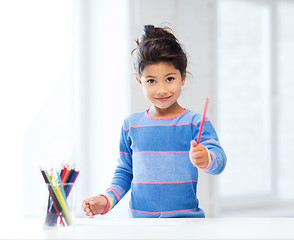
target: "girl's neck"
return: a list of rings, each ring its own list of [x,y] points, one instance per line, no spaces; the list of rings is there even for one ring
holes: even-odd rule
[[[162,109],[157,107],[153,105],[152,106],[149,110],[148,113],[151,117],[163,117],[168,118],[176,116],[182,113],[182,112],[186,110],[177,103],[174,104],[174,105],[166,109]]]

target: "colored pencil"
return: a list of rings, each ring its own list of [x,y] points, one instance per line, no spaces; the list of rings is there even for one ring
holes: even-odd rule
[[[64,226],[65,225],[62,219],[61,208],[54,195],[54,193],[47,176],[44,170],[41,169],[41,172],[45,181],[48,186],[49,194],[51,196],[54,207],[57,213],[60,217],[61,218],[61,222]],[[48,213],[47,211],[46,222],[50,224],[49,219],[50,219],[50,215]]]
[[[70,183],[70,181],[72,177],[72,176],[75,172],[74,166],[70,171],[70,173],[69,173],[65,182],[68,183]]]
[[[57,171],[57,179],[59,183],[60,188],[63,196],[63,198],[67,198],[66,197],[63,186],[62,187],[62,182],[60,178],[60,176]],[[51,221],[52,223],[56,223],[57,221],[58,215],[54,214],[54,211],[52,214]],[[62,219],[62,218],[60,218],[60,223]],[[63,215],[61,216],[63,217]]]
[[[66,165],[63,165],[62,174],[61,175],[61,179],[63,179],[67,169]]]
[[[80,172],[78,171],[77,170],[74,178],[72,181],[74,184]]]
[[[64,170],[64,164],[62,164],[59,175],[60,175],[60,178],[63,174]]]
[[[74,184],[79,174],[79,171],[76,171],[74,174],[73,178],[70,183]],[[66,192],[66,196],[67,198],[70,193],[73,186],[72,184],[70,187],[69,185],[69,190],[68,188]]]
[[[66,172],[62,180],[62,183],[65,183],[67,179],[69,174],[71,171],[71,169],[69,168],[67,168]]]
[[[63,207],[61,203],[61,201],[58,194],[56,189],[53,183],[52,175],[51,177],[47,172],[46,170],[45,173],[47,173],[50,185],[50,187],[51,187],[53,191],[53,195],[55,199],[56,199],[59,206],[60,206],[60,210],[62,214],[63,217],[65,217],[63,213]]]
[[[57,178],[61,191],[64,198],[65,200],[66,198],[66,196],[63,184],[62,185],[62,181],[60,176],[57,171]]]
[[[200,126],[199,134],[198,135],[197,144],[201,143],[200,142],[201,137],[204,123],[205,121],[205,117],[208,104],[209,99],[207,96],[205,105],[204,110],[204,111],[202,119]]]
[[[54,180],[55,186],[54,186],[53,182],[51,182],[53,186],[53,190],[55,193],[55,195],[59,202],[62,209],[62,214],[63,212],[66,221],[68,225],[72,225],[72,221],[68,208],[67,204],[61,192],[60,187],[59,187],[55,178],[53,174],[53,172],[51,169],[51,180]],[[50,182],[50,179],[49,180]]]
[[[68,182],[69,183],[73,183],[76,177],[76,175],[78,171],[74,170],[74,171],[68,179],[67,183]]]

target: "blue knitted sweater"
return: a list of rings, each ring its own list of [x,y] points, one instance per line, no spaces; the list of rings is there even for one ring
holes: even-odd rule
[[[202,115],[186,109],[180,114],[171,118],[157,118],[149,116],[148,111],[132,114],[124,121],[121,133],[120,146],[120,155],[117,167],[112,181],[110,187],[105,191],[110,203],[110,210],[116,205],[127,192],[131,189],[130,212],[131,217],[189,217],[198,218],[205,217],[203,210],[199,208],[197,196],[198,168],[194,167],[190,161],[189,157],[190,143],[191,139],[197,139]],[[212,174],[219,174],[224,170],[226,163],[226,156],[224,151],[220,145],[216,132],[213,127],[211,122],[206,117],[203,129],[200,143],[204,145],[209,151],[210,159],[210,163],[203,171]]]

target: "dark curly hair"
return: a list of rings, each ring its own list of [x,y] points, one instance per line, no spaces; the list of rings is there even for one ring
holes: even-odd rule
[[[159,27],[155,27],[152,25],[144,25],[144,33],[139,41],[137,38],[136,42],[137,46],[132,52],[132,54],[135,54],[134,67],[136,73],[140,78],[145,67],[151,64],[162,62],[167,62],[172,63],[175,68],[179,70],[182,76],[185,74],[187,66],[187,58],[186,54],[183,50],[181,45],[178,40],[173,34],[170,28],[167,27],[163,28]]]

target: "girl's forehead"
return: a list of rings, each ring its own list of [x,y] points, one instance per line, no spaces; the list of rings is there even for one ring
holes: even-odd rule
[[[148,65],[144,68],[142,72],[142,76],[145,77],[149,75],[165,75],[169,73],[180,73],[180,71],[179,70],[175,68],[173,64],[168,62],[161,62],[157,63]]]

